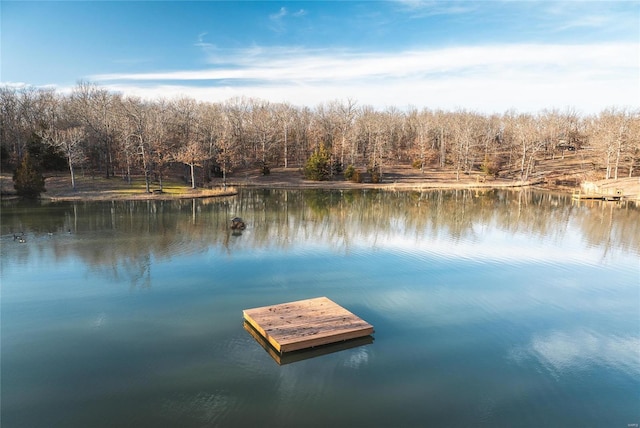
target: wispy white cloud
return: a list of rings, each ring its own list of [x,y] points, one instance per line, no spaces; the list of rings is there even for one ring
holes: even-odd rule
[[[269,17],[270,19],[275,21],[279,21],[283,18],[289,15],[294,17],[298,17],[303,16],[307,14],[306,10],[302,9],[297,10],[299,11],[293,12],[289,12],[289,10],[285,7],[281,7],[279,11],[276,13],[270,14]]]
[[[640,10],[636,3],[623,1],[619,2],[603,2],[586,0],[588,1],[561,1],[537,3],[528,10],[529,21],[524,23],[528,26],[532,26],[543,34],[548,34],[555,37],[559,33],[567,32],[582,33],[580,37],[609,37],[614,33],[619,40],[637,40],[638,24],[638,14]]]
[[[269,18],[272,20],[278,21],[279,20],[286,16],[288,13],[287,9],[285,7],[281,7],[279,11],[276,13],[269,15]]]
[[[453,15],[462,14],[474,11],[478,9],[478,2],[446,2],[430,0],[393,0],[400,10],[408,14],[414,18],[422,18],[430,16],[443,15]]]
[[[105,74],[90,76],[90,80],[123,88],[139,87],[143,91],[168,89],[167,82],[180,82],[175,87],[188,92],[202,92],[204,82],[215,94],[226,93],[283,99],[291,102],[302,99],[304,104],[349,96],[374,105],[430,105],[451,107],[466,106],[482,109],[502,110],[514,107],[525,110],[552,107],[576,106],[588,110],[598,110],[611,105],[639,106],[640,90],[638,62],[640,56],[637,44],[600,44],[568,45],[517,44],[415,50],[393,53],[366,53],[341,50],[254,47],[238,50],[216,50],[210,69],[120,74]]]
[[[433,2],[434,1],[418,0],[394,0],[396,4],[400,5],[402,7],[409,9],[420,9],[424,7],[428,4],[432,4]]]
[[[288,17],[298,18],[303,16],[307,13],[305,9],[300,9],[295,12],[291,12],[285,7],[281,7],[279,11],[275,13],[269,15],[269,19],[270,23],[269,27],[273,32],[281,33],[286,31],[286,26],[285,19]]]
[[[198,35],[196,43],[193,45],[195,46],[207,49],[215,47],[213,44],[205,41],[205,37],[209,33],[205,32],[203,32]]]
[[[256,47],[229,52],[225,56],[219,56],[212,62],[231,64],[225,68],[216,67],[211,69],[121,74],[104,74],[92,76],[93,80],[103,81],[108,80],[187,80],[250,79],[266,82],[292,80],[298,82],[361,80],[374,78],[395,79],[404,79],[412,76],[426,78],[449,78],[471,73],[477,78],[498,73],[503,77],[517,77],[562,79],[568,75],[580,75],[623,77],[620,73],[631,72],[636,67],[638,54],[635,45],[622,44],[570,45],[528,45],[513,45],[451,48],[384,53],[362,53],[346,51],[338,51]]]
[[[611,21],[611,17],[602,15],[593,15],[589,16],[582,16],[575,19],[565,20],[555,27],[555,31],[564,31],[569,29],[578,28],[601,28],[610,25],[615,24]]]

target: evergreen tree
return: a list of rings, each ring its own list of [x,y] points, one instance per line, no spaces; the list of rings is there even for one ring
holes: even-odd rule
[[[67,168],[67,161],[63,153],[59,149],[59,148],[46,143],[40,135],[33,133],[27,143],[27,150],[30,156],[31,160],[38,169],[44,171],[65,171]]]
[[[24,156],[20,165],[14,174],[13,180],[14,182],[14,187],[18,195],[30,198],[35,198],[39,197],[41,193],[46,191],[44,177],[32,160],[28,152]]]
[[[323,181],[328,180],[331,172],[330,156],[324,145],[320,145],[314,152],[308,160],[305,166],[304,171],[305,178],[316,181]]]

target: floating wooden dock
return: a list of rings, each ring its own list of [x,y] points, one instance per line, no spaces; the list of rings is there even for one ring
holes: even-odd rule
[[[244,310],[243,315],[245,321],[269,343],[274,349],[280,353],[295,351],[367,336],[371,335],[374,331],[373,326],[337,304],[326,297],[316,298]]]
[[[285,365],[329,354],[371,344],[375,341],[371,335],[315,347],[283,353],[276,351],[274,347],[258,332],[245,320],[243,327],[254,339],[273,359],[279,365]]]

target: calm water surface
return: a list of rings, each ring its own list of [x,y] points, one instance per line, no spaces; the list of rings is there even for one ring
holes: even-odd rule
[[[631,205],[573,203],[564,196],[533,192],[471,191],[414,193],[244,190],[236,199],[166,202],[48,203],[37,205],[3,202],[1,230],[1,427],[467,427],[627,427],[640,422],[640,210]],[[280,366],[243,328],[242,309],[326,295],[375,326],[374,342]],[[237,215],[245,219],[249,228],[235,236],[229,229],[229,219]],[[26,243],[13,239],[16,232],[24,232]]]

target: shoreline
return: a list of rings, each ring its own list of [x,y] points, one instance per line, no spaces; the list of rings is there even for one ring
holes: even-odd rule
[[[155,189],[149,194],[145,190],[135,191],[142,188],[123,183],[119,178],[104,179],[90,178],[82,178],[77,180],[76,190],[71,190],[70,177],[63,175],[47,177],[45,186],[47,191],[40,196],[40,200],[53,201],[102,201],[167,200],[217,198],[235,196],[240,188],[301,190],[312,189],[341,190],[357,190],[414,191],[476,189],[508,189],[531,188],[571,195],[580,192],[581,188],[558,185],[544,180],[517,181],[497,178],[487,178],[477,175],[461,176],[459,180],[450,172],[432,172],[424,174],[399,170],[386,176],[383,183],[357,183],[343,180],[327,181],[315,181],[305,180],[297,170],[278,168],[268,175],[263,175],[256,171],[249,171],[229,179],[225,190],[217,180],[208,188],[192,189],[181,183],[163,186],[166,191],[159,193],[158,183],[153,185]],[[632,177],[615,180],[601,180],[593,182],[593,186],[603,193],[619,192],[625,200],[640,200],[640,177]],[[20,198],[6,191],[13,188],[12,178],[4,173],[1,177],[1,200],[8,200]]]

